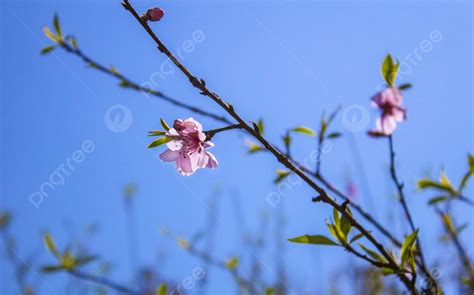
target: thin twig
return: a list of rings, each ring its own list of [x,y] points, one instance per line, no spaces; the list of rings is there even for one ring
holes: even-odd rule
[[[220,128],[215,129],[206,131],[204,132],[206,135],[206,140],[210,140],[218,133],[234,129],[240,129],[243,127],[239,124],[233,124],[235,125],[231,125]]]
[[[414,222],[406,201],[405,195],[403,190],[404,186],[400,181],[397,174],[395,164],[395,155],[393,143],[393,139],[392,134],[388,136],[390,159],[390,171],[391,177],[396,187],[398,192],[399,200],[405,213],[407,218],[412,232],[416,230]],[[427,267],[419,237],[417,235],[416,241],[417,245],[418,255],[420,259],[420,266],[423,272],[429,280],[433,283],[436,290],[439,288],[435,280],[432,276]]]
[[[225,117],[220,115],[215,114],[204,110],[198,107],[192,106],[177,100],[159,91],[146,87],[140,85],[132,81],[128,78],[119,72],[106,67],[103,65],[97,62],[82,52],[79,48],[75,48],[64,42],[59,43],[59,45],[68,52],[73,54],[77,56],[82,59],[85,63],[91,66],[91,67],[116,78],[122,82],[124,86],[133,89],[147,93],[152,95],[162,100],[172,104],[178,107],[183,108],[206,117],[208,117],[227,124],[232,124],[232,122]]]
[[[73,276],[78,278],[101,285],[105,286],[121,293],[128,294],[140,294],[140,292],[133,290],[128,287],[121,285],[110,280],[106,278],[100,277],[93,275],[81,272],[77,270],[72,270],[67,273],[69,273]]]
[[[145,21],[143,21],[128,0],[124,0],[123,5],[136,19],[155,42],[159,50],[167,56],[186,76],[194,87],[200,90],[201,94],[207,96],[215,102],[239,123],[243,126],[241,127],[256,139],[275,156],[278,161],[296,174],[313,189],[317,192],[324,201],[329,204],[338,211],[374,245],[387,260],[392,269],[399,271],[400,268],[383,246],[361,225],[337,203],[328,195],[324,189],[319,186],[307,175],[296,166],[285,156],[277,149],[268,142],[258,131],[253,128],[237,113],[232,105],[222,100],[218,95],[207,88],[204,80],[196,78],[169,50],[154,33]],[[415,287],[405,275],[399,273],[398,276],[410,291],[415,294],[418,293]]]

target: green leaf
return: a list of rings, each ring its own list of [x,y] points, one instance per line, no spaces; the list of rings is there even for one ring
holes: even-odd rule
[[[461,181],[459,191],[461,192],[465,187],[468,181],[473,174],[471,171],[468,171],[463,177]]]
[[[399,64],[395,62],[391,55],[389,53],[384,60],[381,68],[381,72],[382,76],[386,82],[390,87],[393,87],[398,71]]]
[[[229,259],[225,262],[227,268],[231,269],[231,270],[235,269],[238,265],[239,263],[239,259],[237,257],[233,257]]]
[[[55,272],[63,270],[63,267],[59,265],[48,265],[43,267],[42,266],[41,271],[46,273]]]
[[[362,233],[360,233],[354,236],[350,239],[350,243],[352,243],[364,237],[364,234]]]
[[[257,123],[258,131],[260,135],[262,135],[264,131],[264,124],[262,119],[259,119]]]
[[[78,45],[77,40],[75,37],[71,36],[70,39],[71,44],[74,49],[78,49]]]
[[[417,238],[418,233],[418,229],[417,229],[407,237],[406,238],[402,245],[400,252],[401,264],[402,269],[412,253],[412,249],[414,245]]]
[[[271,287],[269,287],[265,289],[265,295],[272,295],[276,294],[275,289]]]
[[[166,132],[157,130],[155,130],[147,132],[150,133],[147,135],[152,136],[161,136],[166,135]]]
[[[111,66],[110,68],[110,72],[114,74],[115,75],[120,75],[120,73],[116,67],[115,66]]]
[[[329,139],[333,139],[338,138],[342,136],[342,134],[338,132],[334,132],[330,133],[327,137]]]
[[[44,55],[49,53],[53,51],[56,47],[57,46],[52,45],[51,46],[47,46],[43,48],[42,49],[40,52],[41,55]]]
[[[61,266],[66,269],[69,270],[73,270],[76,265],[76,261],[74,257],[69,251],[65,251],[61,257],[60,258]]]
[[[437,196],[439,197],[434,197],[430,199],[429,198],[428,204],[431,205],[432,205],[444,202],[450,199],[449,197],[445,196]]]
[[[57,14],[55,14],[53,20],[53,25],[57,34],[60,36],[62,36],[62,33],[60,25],[59,18]]]
[[[454,233],[456,233],[456,229],[452,221],[452,219],[450,215],[446,213],[442,215],[443,223],[444,221],[445,226],[449,232]]]
[[[291,172],[290,171],[278,170],[275,172],[277,173],[277,177],[274,181],[275,184],[277,184],[284,180],[285,178],[291,174]]]
[[[307,127],[303,126],[300,126],[293,128],[292,131],[303,134],[311,136],[316,136],[316,133],[311,129]]]
[[[469,154],[468,157],[468,162],[470,169],[470,171],[473,175],[474,173],[474,156]]]
[[[358,244],[360,248],[366,252],[369,256],[377,261],[384,263],[387,263],[386,259],[380,254],[370,249],[369,249],[363,245],[362,244]]]
[[[166,123],[164,119],[160,118],[160,123],[163,128],[167,131],[171,129],[170,128],[167,123]]]
[[[60,255],[55,244],[50,234],[48,233],[47,233],[43,236],[43,240],[47,249],[56,256]]]
[[[50,39],[54,42],[59,42],[61,41],[61,37],[56,35],[53,33],[51,31],[49,27],[45,26],[43,29],[44,34]]]
[[[338,228],[340,228],[340,215],[337,209],[334,208],[333,211],[333,215],[335,226]]]
[[[289,147],[291,143],[291,136],[289,132],[288,132],[282,137],[285,147]]]
[[[441,190],[446,191],[454,195],[457,195],[458,193],[452,186],[440,183],[437,182],[427,178],[425,178],[417,181],[417,188],[420,190],[428,189],[429,188]]]
[[[409,89],[413,87],[412,84],[408,83],[406,83],[399,85],[398,89],[399,88],[401,90],[405,90]]]
[[[160,285],[156,290],[156,295],[166,295],[168,293],[167,289],[168,289],[166,284],[160,284]]]
[[[170,137],[163,137],[158,139],[157,139],[152,142],[148,145],[148,148],[153,148],[159,146],[168,142],[172,140],[172,138]]]
[[[121,80],[119,84],[119,86],[124,87],[122,88],[127,88],[131,86],[132,84],[126,80]],[[88,65],[94,68],[98,68],[97,65],[93,64],[90,64]]]
[[[334,238],[338,241],[342,243],[344,243],[346,242],[346,238],[343,233],[340,229],[340,227],[330,223],[325,224],[327,225],[329,231]]]
[[[338,246],[340,245],[330,239],[322,235],[302,235],[304,236],[300,236],[293,238],[287,239],[291,242],[297,243],[312,244],[325,245]]]
[[[352,228],[352,226],[348,219],[343,215],[341,218],[341,223],[340,228],[345,237],[347,237],[350,232]]]
[[[251,154],[255,153],[259,151],[263,151],[264,149],[264,148],[255,143],[251,142],[248,142],[247,144],[249,148],[249,151],[248,149],[247,154]]]

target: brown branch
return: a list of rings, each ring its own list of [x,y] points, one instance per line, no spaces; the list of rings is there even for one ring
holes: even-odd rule
[[[122,74],[107,67],[97,62],[85,54],[78,48],[73,47],[66,42],[61,42],[57,44],[68,52],[73,54],[80,58],[87,64],[101,72],[102,72],[116,78],[122,82],[124,86],[133,89],[147,93],[152,95],[162,100],[181,108],[186,109],[193,112],[203,116],[208,117],[221,122],[228,124],[232,124],[233,123],[224,116],[218,115],[204,110],[198,107],[192,106],[188,104],[183,103],[159,91],[146,87],[139,85],[128,78]]]
[[[129,0],[124,0],[123,5],[136,19],[155,42],[159,50],[167,56],[183,73],[194,87],[200,90],[201,94],[210,98],[223,109],[241,125],[243,130],[245,130],[262,144],[268,150],[275,156],[275,158],[287,168],[296,174],[313,189],[317,192],[324,201],[329,204],[338,211],[374,245],[378,250],[387,260],[392,268],[399,272],[400,268],[383,246],[361,225],[336,202],[328,195],[324,189],[319,186],[307,175],[296,166],[285,156],[265,139],[262,135],[248,124],[238,114],[232,105],[222,100],[218,95],[207,88],[205,81],[194,76],[169,50],[154,33],[145,21],[144,21],[130,4]],[[399,274],[399,277],[409,290],[414,294],[418,293],[416,289],[405,275]]]
[[[215,129],[206,131],[204,132],[206,135],[206,140],[210,140],[218,133],[234,129],[240,129],[243,127],[239,124],[233,124],[235,125],[231,125],[224,127]]]

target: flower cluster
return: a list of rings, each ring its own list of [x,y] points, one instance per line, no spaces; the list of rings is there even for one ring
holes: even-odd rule
[[[215,168],[218,166],[218,162],[213,154],[207,151],[207,150],[215,145],[211,142],[206,140],[206,135],[203,131],[201,124],[192,118],[189,118],[185,120],[178,119],[174,121],[173,128],[170,128],[166,133],[166,137],[170,139],[170,140],[167,144],[168,149],[160,155],[160,159],[166,162],[176,162],[176,168],[179,173],[186,176],[191,175],[198,169],[207,167],[210,168]]]

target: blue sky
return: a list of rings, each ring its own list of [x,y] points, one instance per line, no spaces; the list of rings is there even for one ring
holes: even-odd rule
[[[265,198],[276,189],[272,183],[278,163],[268,155],[245,156],[245,136],[235,131],[216,137],[213,152],[220,161],[219,169],[199,171],[191,177],[180,177],[170,164],[161,163],[156,155],[163,149],[147,150],[147,131],[159,128],[160,116],[170,122],[175,118],[196,117],[208,130],[222,126],[218,123],[118,86],[117,81],[85,66],[80,60],[59,50],[48,56],[39,56],[39,50],[50,42],[42,33],[42,26],[50,24],[53,14],[59,12],[64,32],[74,34],[83,51],[103,64],[112,65],[138,83],[155,82],[157,89],[171,96],[213,111],[221,111],[192,88],[184,76],[177,72],[156,76],[165,60],[145,33],[117,1],[1,1],[1,12],[1,207],[14,211],[12,231],[18,239],[20,256],[37,252],[38,262],[52,262],[51,258],[42,247],[40,232],[48,229],[63,246],[74,237],[81,237],[91,250],[114,262],[113,279],[130,282],[131,268],[127,258],[126,228],[122,189],[131,181],[137,185],[136,208],[138,227],[140,264],[154,264],[171,279],[180,282],[203,262],[192,258],[159,233],[159,226],[166,226],[177,236],[189,236],[206,226],[207,204],[217,187],[221,187],[215,255],[222,258],[239,255],[246,264],[252,256],[241,244],[242,223],[250,233],[258,233],[262,211],[268,215],[270,226],[264,237],[271,246],[257,256],[263,266],[264,277],[270,282],[274,282],[275,224],[276,213],[283,210],[286,220],[283,239],[302,234],[326,233],[324,220],[330,216],[330,208],[308,202],[314,193],[304,185],[297,185],[286,191],[280,205],[273,209]],[[359,186],[358,200],[401,237],[408,230],[394,197],[394,188],[388,176],[388,153],[386,141],[368,138],[364,132],[373,126],[377,113],[369,106],[369,99],[382,81],[379,72],[380,63],[388,52],[407,62],[398,83],[411,82],[415,87],[405,93],[408,120],[397,128],[395,139],[399,172],[405,183],[410,205],[426,245],[428,258],[433,265],[454,259],[454,251],[437,260],[442,248],[437,239],[440,229],[433,212],[425,207],[428,196],[415,191],[415,180],[428,172],[436,174],[444,167],[453,181],[458,182],[466,168],[466,154],[473,151],[473,116],[472,3],[468,1],[449,2],[309,1],[228,1],[161,2],[139,1],[135,7],[142,12],[151,6],[161,6],[166,10],[165,18],[152,26],[173,52],[182,52],[182,62],[249,120],[265,119],[267,137],[276,143],[286,128],[302,124],[316,128],[322,111],[362,106],[370,122],[355,132],[339,117],[334,127],[345,135],[333,143],[323,162],[324,171],[335,184],[343,187],[350,178]],[[292,287],[328,292],[330,275],[353,261],[345,252],[331,248],[286,244],[284,256]],[[65,179],[64,184],[56,186],[36,209],[27,199],[87,141],[95,146]],[[106,113],[117,104],[130,109],[131,123],[125,132],[112,132],[105,123]],[[213,271],[209,273],[211,295],[229,291],[230,278],[225,273]],[[40,276],[35,279],[44,295],[53,289],[60,295],[63,285],[62,276]],[[314,149],[314,139],[301,136],[296,139],[295,156],[304,160]],[[2,293],[15,294],[11,271],[2,268]],[[202,32],[204,38],[188,53],[183,48],[196,32]],[[86,224],[100,223],[99,234],[83,237],[81,231]],[[457,207],[459,223],[472,221],[471,211]],[[473,230],[464,233],[464,243],[472,242]],[[164,253],[166,260],[157,262],[158,253]],[[472,184],[467,192],[472,197]]]

